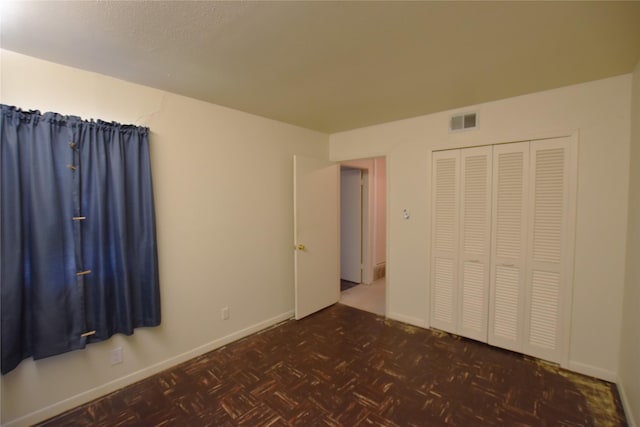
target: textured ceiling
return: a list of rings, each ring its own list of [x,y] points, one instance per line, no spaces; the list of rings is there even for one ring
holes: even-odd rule
[[[640,2],[267,2],[109,2],[19,2],[3,0],[0,7],[0,46],[9,50],[131,81],[328,133],[420,115],[631,72],[640,58]]]

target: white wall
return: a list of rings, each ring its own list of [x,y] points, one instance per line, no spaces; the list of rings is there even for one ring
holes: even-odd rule
[[[640,426],[640,61],[633,72],[631,118],[631,138],[629,204],[629,214],[627,243],[625,289],[624,290],[623,321],[621,338],[619,380],[620,390],[630,426]]]
[[[479,130],[448,134],[448,120],[453,111],[439,113],[335,134],[330,136],[330,158],[335,161],[383,155],[387,156],[388,191],[387,196],[389,218],[387,316],[422,326],[428,325],[429,313],[428,285],[429,281],[428,249],[430,165],[428,158],[431,148],[452,148],[478,144],[489,144],[563,134],[577,130],[579,134],[579,158],[575,266],[571,321],[570,366],[573,370],[615,381],[618,367],[624,277],[629,165],[629,140],[631,75],[617,77],[503,100],[457,110],[479,112]],[[403,220],[402,211],[405,207],[412,214],[409,220]]]
[[[2,377],[2,423],[13,425],[31,424],[256,330],[291,316],[294,304],[293,276],[292,157],[294,153],[322,158],[328,158],[328,136],[323,134],[103,76],[54,64],[6,51],[1,51],[1,73],[2,103],[20,107],[143,125],[151,128],[151,151],[156,207],[163,320],[160,328],[138,329],[132,337],[117,336],[105,342],[91,345],[86,349],[38,361],[26,360],[14,371]],[[124,347],[124,363],[110,367],[108,351],[117,346]],[[221,321],[220,309],[229,306],[231,319]]]

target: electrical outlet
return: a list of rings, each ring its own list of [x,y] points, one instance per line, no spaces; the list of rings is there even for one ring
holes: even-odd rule
[[[229,312],[229,308],[227,307],[223,307],[221,310],[221,316],[222,320],[228,320],[230,316]]]
[[[122,346],[114,349],[113,348],[110,352],[110,359],[111,365],[113,365],[118,364],[123,362],[123,350]]]

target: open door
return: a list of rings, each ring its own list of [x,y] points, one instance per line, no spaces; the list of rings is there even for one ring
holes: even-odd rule
[[[339,166],[329,161],[298,156],[294,156],[294,235],[295,295],[295,318],[300,319],[337,302],[339,298],[339,265],[340,261],[339,246]]]

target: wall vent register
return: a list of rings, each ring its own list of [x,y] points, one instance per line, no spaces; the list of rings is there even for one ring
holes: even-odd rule
[[[478,114],[475,112],[471,113],[468,113],[456,115],[450,118],[449,127],[449,131],[452,132],[474,129],[478,127]]]

